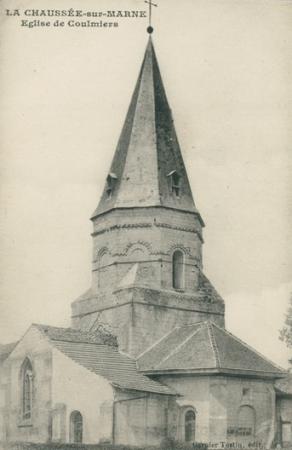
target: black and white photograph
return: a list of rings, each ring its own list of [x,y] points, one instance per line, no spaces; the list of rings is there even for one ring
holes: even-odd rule
[[[292,0],[0,0],[0,146],[1,150],[0,281],[0,450],[235,450],[292,449]]]

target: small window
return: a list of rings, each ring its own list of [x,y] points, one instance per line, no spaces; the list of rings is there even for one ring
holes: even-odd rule
[[[172,264],[172,269],[173,273],[172,274],[173,278],[172,283],[173,281],[173,288],[176,289],[183,289],[184,285],[184,279],[183,281],[184,273],[184,256],[182,252],[183,251],[177,250],[173,253]]]
[[[195,436],[196,420],[196,416],[194,411],[192,410],[188,410],[185,415],[185,441],[188,442],[195,442]]]
[[[179,197],[181,192],[181,185],[180,180],[181,182],[181,178],[175,169],[167,175],[170,179],[171,189],[172,194],[177,197]]]
[[[22,371],[22,415],[23,419],[28,420],[26,419],[31,419],[32,411],[33,389],[33,376],[32,365],[29,359],[27,357],[23,364]]]
[[[73,443],[82,443],[83,437],[83,418],[80,412],[78,411],[73,411],[70,416],[70,442]]]
[[[107,177],[106,193],[108,198],[110,198],[112,195],[115,185],[117,178],[116,174],[112,173],[110,173]]]
[[[250,393],[250,389],[245,387],[242,389],[242,395],[245,397],[249,395]]]

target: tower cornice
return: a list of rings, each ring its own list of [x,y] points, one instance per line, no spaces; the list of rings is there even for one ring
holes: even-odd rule
[[[125,211],[150,209],[154,208],[155,209],[162,209],[172,211],[174,211],[185,214],[190,214],[197,218],[199,221],[201,226],[205,228],[205,224],[199,212],[200,211],[194,210],[196,211],[190,211],[182,209],[167,206],[159,205],[152,205],[148,206],[144,206],[126,207],[113,207],[104,211],[100,213],[93,214],[89,220],[94,221],[99,217],[106,215],[113,211]]]

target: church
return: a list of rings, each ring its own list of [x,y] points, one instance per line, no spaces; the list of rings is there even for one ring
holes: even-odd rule
[[[93,228],[92,286],[72,303],[72,328],[60,328],[42,324],[32,324],[19,341],[0,348],[1,379],[0,384],[0,441],[9,442],[104,443],[146,446],[160,444],[165,438],[187,443],[206,443],[211,448],[259,448],[292,445],[292,377],[225,329],[225,303],[203,271],[202,251],[204,222],[195,204],[169,106],[151,36],[152,29],[148,29],[150,35],[138,78],[109,171],[105,176],[105,185],[99,203],[91,217]]]

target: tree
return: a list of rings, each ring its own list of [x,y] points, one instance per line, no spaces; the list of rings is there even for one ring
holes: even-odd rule
[[[288,309],[286,315],[285,322],[283,327],[280,331],[280,340],[284,341],[289,348],[292,348],[292,295],[291,293]]]

